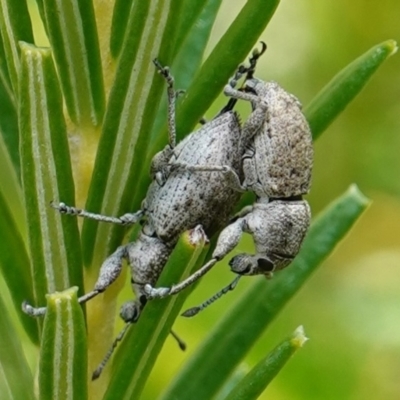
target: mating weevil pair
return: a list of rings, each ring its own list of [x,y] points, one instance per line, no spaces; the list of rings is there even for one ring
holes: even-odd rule
[[[310,190],[313,153],[311,133],[307,122],[301,111],[301,105],[296,97],[286,92],[276,82],[265,82],[253,77],[256,59],[265,51],[265,44],[260,53],[255,52],[250,60],[251,68],[239,67],[235,76],[225,88],[224,93],[233,99],[242,99],[251,103],[253,111],[241,129],[241,171],[244,177],[243,183],[234,170],[226,168],[225,173],[230,176],[230,185],[240,192],[253,191],[257,198],[255,204],[241,210],[235,220],[222,230],[215,249],[209,262],[192,275],[182,282],[169,288],[152,288],[150,284],[144,287],[149,298],[163,297],[177,293],[194,282],[206,273],[220,260],[236,247],[244,231],[252,235],[256,248],[256,255],[246,253],[237,255],[230,260],[231,270],[238,274],[237,278],[228,286],[200,306],[188,310],[182,315],[192,316],[228,291],[235,287],[240,276],[262,274],[271,277],[273,272],[281,269],[290,264],[298,253],[309,226],[311,216],[309,204],[301,197]],[[244,73],[248,73],[242,90],[235,90],[236,82]]]
[[[147,300],[156,297],[163,297],[177,293],[201,277],[236,246],[243,232],[251,233],[256,246],[256,255],[243,254],[237,255],[230,261],[231,269],[240,276],[260,274],[271,276],[272,272],[288,265],[298,253],[310,221],[309,205],[300,197],[309,191],[312,165],[312,147],[310,131],[297,99],[286,92],[275,83],[265,83],[253,77],[256,61],[265,49],[260,52],[254,52],[250,62],[250,68],[239,67],[237,73],[225,88],[225,93],[231,97],[227,107],[211,121],[176,145],[175,140],[175,102],[178,92],[174,91],[173,80],[168,69],[155,62],[156,66],[168,83],[169,115],[169,145],[153,158],[151,170],[153,179],[140,210],[133,214],[126,214],[118,218],[99,215],[62,204],[54,205],[60,212],[94,219],[100,221],[130,225],[144,218],[145,222],[136,241],[120,247],[104,261],[93,291],[81,297],[78,302],[83,303],[102,292],[120,275],[122,262],[126,258],[131,268],[132,288],[136,295],[135,301],[124,304],[121,311],[122,318],[129,323],[136,321]],[[194,228],[199,224],[207,235],[211,235],[224,226],[210,261],[200,269],[182,282],[169,288],[153,288],[180,235],[185,231]],[[235,204],[244,190],[250,190],[256,194],[257,200],[253,206],[245,207],[233,221],[226,226]],[[231,110],[238,98],[250,102],[254,110],[242,128],[237,115]],[[237,282],[238,278],[214,297],[199,307],[189,310],[185,315],[193,315],[228,290],[233,289]],[[24,304],[24,311],[33,316],[43,315],[46,309]],[[235,90],[236,82],[246,73],[245,86],[240,90]]]

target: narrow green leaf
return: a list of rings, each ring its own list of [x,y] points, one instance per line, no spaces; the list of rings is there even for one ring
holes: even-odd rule
[[[74,190],[63,109],[63,103],[55,69],[49,49],[39,48],[21,42],[21,62],[19,104],[19,115],[21,142],[21,158],[23,189],[28,225],[29,244],[32,257],[31,262],[35,299],[29,298],[27,300],[41,306],[45,301],[45,294],[77,285],[83,290],[82,266],[79,235],[76,218],[63,217],[49,207],[51,201],[59,202],[61,199],[69,204],[74,204]]]
[[[242,63],[255,44],[261,34],[265,29],[276,9],[280,0],[248,0],[234,21],[208,57],[186,94],[178,109],[177,120],[177,134],[179,139],[188,134],[203,116],[210,105],[221,92],[224,86],[239,64]]]
[[[20,66],[20,51],[18,45],[18,41],[25,41],[33,43],[33,35],[30,17],[28,11],[26,0],[0,0],[0,31],[5,52],[9,76],[10,76],[11,84],[14,93],[18,93],[18,73]]]
[[[186,290],[177,296],[172,296],[159,300],[153,300],[147,304],[137,324],[131,329],[119,350],[117,359],[114,365],[115,369],[105,399],[139,398],[140,394],[165,341],[170,332],[173,323],[190,291]],[[181,237],[168,262],[156,286],[169,286],[175,282],[179,282],[200,266],[204,261],[207,249],[203,250],[206,238],[202,230],[195,229],[184,233]]]
[[[24,355],[20,339],[1,297],[0,298],[0,338],[0,391],[2,400],[16,400],[20,399],[33,400],[35,399],[34,395],[33,378],[30,370]]]
[[[29,317],[21,311],[21,303],[28,298],[33,299],[33,294],[32,279],[29,267],[30,263],[25,244],[17,228],[8,206],[0,192],[0,228],[2,232],[2,238],[0,242],[0,266],[3,277],[9,289],[10,294],[22,324],[25,330],[33,342],[39,344],[37,321]]]
[[[323,88],[305,109],[304,112],[309,123],[313,134],[314,139],[318,137],[346,107],[361,90],[383,62],[397,51],[397,43],[391,39],[373,47],[342,70]]]
[[[302,347],[307,340],[302,326],[300,326],[292,335],[281,343],[274,349],[249,372],[233,389],[226,398],[225,400],[250,400],[257,399],[276,375],[277,375],[291,357],[298,349]]]
[[[0,139],[4,144],[4,148],[7,152],[7,156],[10,160],[14,171],[11,175],[14,175],[13,179],[16,179],[16,184],[19,185],[20,172],[19,155],[19,143],[18,124],[16,106],[14,102],[14,97],[13,95],[4,84],[4,80],[0,80],[0,102],[1,106],[0,113]]]
[[[176,87],[184,89],[188,88],[194,77],[202,61],[205,49],[209,39],[214,22],[221,4],[223,0],[208,0],[204,5],[198,18],[192,26],[186,28],[187,32],[180,45],[177,44],[178,52],[173,62],[173,71],[176,76]],[[193,5],[189,2],[184,4],[188,8]]]
[[[111,31],[110,38],[110,50],[113,57],[116,58],[119,56],[124,41],[128,23],[129,17],[131,14],[132,8],[134,3],[133,0],[115,0],[114,10],[113,11]]]
[[[3,44],[2,39],[0,34],[0,102],[1,106],[0,111],[0,168],[2,175],[0,190],[18,226],[21,228],[24,217],[20,179],[19,135],[15,95],[12,89]]]
[[[109,102],[97,153],[93,176],[90,187],[86,209],[108,215],[118,215],[131,210],[132,199],[136,192],[137,175],[143,166],[143,161],[149,142],[149,137],[157,109],[165,84],[158,75],[151,60],[158,56],[163,63],[168,63],[173,43],[176,20],[182,0],[152,0],[144,2],[135,2],[130,16],[124,45],[120,56],[114,84],[110,93]],[[106,256],[112,252],[122,240],[124,229],[104,224],[100,226],[94,221],[84,220],[82,237],[85,265],[93,264],[98,268]]]
[[[0,170],[2,172],[0,188],[0,192],[8,206],[11,213],[23,237],[26,238],[26,227],[23,203],[22,198],[22,193],[20,181],[20,177],[11,158],[2,136],[0,136]],[[18,131],[14,132],[18,135]],[[19,159],[19,153],[17,154]]]
[[[55,293],[47,296],[47,312],[45,317],[40,355],[39,370],[39,391],[41,400],[67,399],[82,400],[87,399],[87,362],[86,331],[83,313],[77,299],[77,288],[75,287],[60,293]]]
[[[10,99],[13,99],[12,102],[15,103],[14,94],[12,87],[11,80],[8,69],[6,53],[5,50],[2,36],[0,33],[0,81],[3,85],[7,94]]]
[[[71,118],[78,126],[87,127],[98,126],[102,120],[105,107],[105,99],[100,54],[96,25],[92,0],[72,0],[68,1],[50,0],[45,0],[42,5],[44,12],[47,32],[52,48],[65,100]]]
[[[163,400],[178,398],[182,400],[197,398],[212,398],[258,338],[283,307],[300,288],[312,273],[332,251],[336,245],[350,229],[368,205],[367,199],[360,193],[356,187],[352,186],[349,190],[325,209],[314,221],[304,242],[300,253],[288,268],[276,274],[274,278],[267,282],[263,279],[257,279],[235,306],[218,324],[209,334],[207,338],[182,370],[165,394]]]
[[[179,51],[181,47],[196,21],[199,21],[199,17],[203,10],[207,5],[211,1],[207,1],[189,2],[185,2],[182,7],[181,12],[181,16],[177,30],[176,35],[176,39],[174,49],[174,55]],[[212,0],[214,2],[216,1]]]

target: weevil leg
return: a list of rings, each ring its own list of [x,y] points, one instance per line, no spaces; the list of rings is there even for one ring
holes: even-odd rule
[[[216,247],[210,260],[202,267],[183,281],[169,288],[164,287],[154,288],[150,284],[145,285],[145,291],[150,299],[153,298],[161,298],[178,293],[195,282],[209,271],[210,271],[215,264],[223,258],[235,247],[236,247],[243,233],[246,229],[245,225],[246,223],[245,218],[240,218],[223,229],[219,236]]]
[[[167,83],[168,123],[169,142],[162,151],[158,152],[152,159],[150,170],[150,176],[157,181],[160,186],[164,184],[168,177],[170,172],[168,166],[168,164],[173,154],[173,150],[176,146],[176,100],[184,91],[174,89],[174,79],[170,72],[169,66],[162,66],[158,59],[154,59],[153,62],[161,76],[164,78]]]
[[[169,66],[162,66],[158,59],[154,59],[153,62],[161,76],[164,78],[167,83],[168,109],[168,120],[169,140],[169,144],[172,149],[176,147],[176,115],[175,111],[176,105],[176,100],[179,95],[183,93],[182,89],[177,91],[174,88],[174,79],[170,72]]]
[[[144,211],[140,210],[134,213],[127,213],[119,217],[115,217],[94,213],[81,209],[71,206],[69,206],[62,202],[58,203],[51,202],[50,205],[53,208],[57,210],[62,214],[73,215],[81,217],[95,220],[100,222],[104,222],[117,224],[129,226],[134,224],[140,220],[144,216]]]
[[[100,269],[99,276],[93,290],[83,296],[79,297],[78,302],[82,304],[95,297],[99,294],[103,292],[117,279],[121,272],[122,268],[122,261],[127,258],[130,244],[120,247],[104,261]],[[34,307],[24,301],[22,305],[22,310],[27,314],[34,317],[42,316],[46,313],[47,307]]]

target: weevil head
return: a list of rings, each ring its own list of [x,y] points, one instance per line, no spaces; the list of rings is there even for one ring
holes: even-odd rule
[[[276,269],[274,264],[268,257],[264,256],[263,257],[244,253],[238,255],[234,257],[230,260],[229,264],[231,268],[232,272],[236,273],[240,275],[265,275],[268,277],[272,277],[273,271]]]
[[[126,302],[121,306],[120,312],[120,316],[124,322],[128,323],[129,322],[135,322],[137,321],[146,302],[146,300],[140,299],[135,301],[131,300]]]

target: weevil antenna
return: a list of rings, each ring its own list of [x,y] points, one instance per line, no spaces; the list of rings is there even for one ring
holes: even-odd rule
[[[217,300],[223,295],[230,291],[234,290],[237,285],[239,280],[241,277],[241,275],[238,275],[229,285],[225,287],[200,305],[189,309],[182,313],[181,316],[188,317],[192,317],[194,316],[204,309]]]
[[[108,361],[109,360],[118,344],[123,338],[125,334],[130,326],[132,322],[128,322],[120,332],[116,338],[115,339],[111,347],[108,351],[105,356],[92,375],[92,380],[96,380],[101,374]]]

